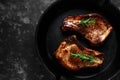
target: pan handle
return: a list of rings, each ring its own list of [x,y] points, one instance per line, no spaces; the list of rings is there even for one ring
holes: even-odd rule
[[[85,3],[89,3],[87,4],[91,3],[92,4],[96,4],[102,6],[103,6],[107,4],[111,3],[111,0],[81,0],[82,1]],[[73,1],[78,1],[79,3],[80,0],[55,0],[58,1],[69,1],[67,2],[72,1],[75,2]]]
[[[88,1],[93,1],[93,3],[95,3],[96,5],[96,3],[101,6],[105,6],[111,4],[115,6],[117,5],[113,4],[113,1],[111,0],[90,0]]]
[[[96,4],[97,4],[101,6],[103,6],[111,2],[111,0],[90,0],[92,1]]]

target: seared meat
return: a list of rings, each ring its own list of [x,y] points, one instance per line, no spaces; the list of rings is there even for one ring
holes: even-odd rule
[[[73,36],[70,36],[66,38],[62,41],[57,49],[54,53],[55,56],[58,61],[59,63],[60,61],[60,64],[69,70],[75,71],[80,69],[83,68],[95,68],[100,67],[103,63],[104,59],[102,53],[103,55],[103,53],[90,49],[87,48],[80,44],[80,43],[77,39],[75,35],[71,35]]]
[[[75,31],[79,33],[92,43],[93,45],[97,45],[101,43],[105,40],[112,30],[112,26],[107,22],[109,21],[107,21],[100,15],[96,13],[90,13],[92,14],[88,14],[73,16],[69,16],[66,18],[65,18],[62,26],[62,30],[65,31]]]

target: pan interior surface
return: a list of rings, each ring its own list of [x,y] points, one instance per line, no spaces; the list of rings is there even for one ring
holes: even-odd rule
[[[59,2],[52,5],[45,13],[42,17],[40,23],[39,22],[39,27],[43,27],[41,28],[42,29],[38,28],[38,36],[37,36],[40,53],[41,58],[43,59],[44,63],[53,74],[55,74],[55,76],[63,76],[72,79],[79,79],[83,80],[87,78],[87,79],[92,80],[104,80],[102,79],[106,80],[107,79],[117,72],[118,68],[119,68],[116,61],[119,59],[115,56],[118,56],[118,42],[116,30],[119,30],[115,27],[117,26],[115,22],[108,17],[112,16],[113,15],[108,12],[102,9],[103,8],[95,5],[94,6],[89,4],[89,6],[81,3],[81,4],[77,2],[73,1],[75,2],[68,2],[70,3],[64,2]],[[103,64],[100,68],[94,69],[83,69],[76,72],[69,71],[60,65],[53,55],[54,51],[56,50],[63,39],[74,34],[75,34],[80,42],[82,44],[87,47],[91,49],[97,50],[104,53],[104,59],[105,59]],[[64,19],[65,18],[68,16],[77,15],[86,14],[89,13],[98,13],[100,14],[108,20],[113,27],[114,28],[110,35],[107,38],[104,43],[104,44],[101,45],[96,47],[95,46],[91,46],[89,42],[83,38],[77,33],[63,33],[61,29],[61,26]]]

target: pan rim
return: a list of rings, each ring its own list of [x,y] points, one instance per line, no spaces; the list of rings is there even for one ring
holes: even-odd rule
[[[43,15],[41,16],[41,18],[40,17],[39,24],[41,22],[42,18],[44,18],[45,15],[53,5],[54,6],[55,4],[58,3],[58,1],[55,2],[51,6],[49,6],[49,8],[46,9]],[[49,70],[49,72],[51,72],[54,75],[54,73],[51,72],[51,70],[50,71],[46,64],[44,63],[44,60],[42,59],[43,63],[45,64],[46,68]],[[39,26],[37,28],[36,34],[37,34],[36,36],[38,35],[37,33],[38,33],[37,31],[39,31]],[[41,51],[38,50],[39,52]],[[38,40],[38,39],[37,39]],[[38,42],[38,41],[37,42]],[[41,56],[41,55],[40,55]]]

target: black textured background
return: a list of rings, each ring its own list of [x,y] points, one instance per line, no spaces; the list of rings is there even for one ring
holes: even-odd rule
[[[47,71],[43,66],[41,62],[36,54],[35,47],[35,34],[36,26],[38,23],[38,21],[42,14],[44,13],[45,9],[49,7],[51,3],[52,3],[58,0],[0,0],[0,80],[54,80],[54,79]],[[117,7],[120,9],[120,0],[112,0],[111,2]],[[119,73],[118,75],[114,75],[112,80],[120,80],[120,71],[117,72]]]

